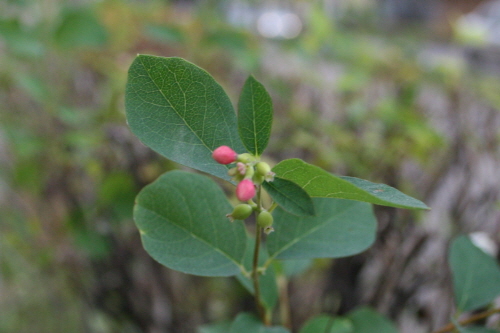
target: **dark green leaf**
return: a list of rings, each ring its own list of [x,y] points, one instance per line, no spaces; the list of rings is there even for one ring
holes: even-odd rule
[[[323,197],[345,199],[361,201],[386,206],[413,209],[429,209],[424,203],[405,194],[385,184],[377,184],[361,179],[350,177],[337,177],[316,166],[307,163],[299,159],[288,159],[277,164],[273,169],[277,177],[287,179],[296,183],[300,186],[312,197]]]
[[[277,177],[276,176],[273,182],[265,182],[262,184],[264,188],[275,202],[288,212],[300,216],[311,216],[315,214],[314,205],[312,200],[308,193],[299,186],[293,182],[288,180]]]
[[[494,258],[476,247],[467,236],[459,236],[452,242],[449,257],[449,262],[453,277],[455,295],[457,308],[463,311],[468,311],[477,309],[488,304],[500,294],[500,269]]]
[[[398,331],[395,327],[393,323],[386,318],[380,314],[371,309],[367,308],[361,308],[349,314],[348,317],[352,322],[354,328],[353,332],[358,333],[398,333]]]
[[[250,76],[246,81],[243,87],[238,104],[238,127],[241,140],[249,152],[259,157],[267,146],[272,126],[273,114],[272,100],[263,85]]]
[[[180,171],[171,171],[163,175],[154,182],[146,187],[139,193],[134,210],[134,218],[137,226],[140,231],[144,247],[151,256],[165,266],[186,273],[207,276],[230,276],[239,273],[241,268],[246,246],[246,232],[242,223],[232,223],[224,216],[233,209],[219,186],[209,178],[201,175]]]
[[[279,207],[273,212],[274,218],[274,227],[275,231],[268,236],[267,246],[270,257],[280,259],[331,258],[348,256],[361,252],[370,246],[374,241],[376,229],[376,222],[371,205],[355,201],[325,198],[312,198],[317,212],[314,217],[299,217],[286,212]]]
[[[129,69],[125,98],[128,123],[132,131],[144,144],[173,161],[208,173],[223,179],[229,180],[226,166],[219,164],[212,159],[212,151],[222,145],[227,145],[237,152],[243,152],[244,148],[238,136],[235,112],[228,97],[220,85],[204,70],[180,58],[166,58],[144,55],[138,55]]]
[[[291,333],[286,328],[277,326],[271,327],[263,325],[263,324],[259,319],[252,315],[247,313],[240,313],[237,317],[231,326],[229,333],[287,333]]]

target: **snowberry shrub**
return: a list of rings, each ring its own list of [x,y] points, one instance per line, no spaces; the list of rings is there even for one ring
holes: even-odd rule
[[[251,76],[245,82],[239,99],[237,116],[228,97],[220,85],[204,70],[182,59],[139,55],[130,67],[126,91],[126,110],[128,123],[131,129],[143,143],[169,159],[236,185],[235,196],[241,203],[233,207],[220,187],[210,178],[199,173],[180,171],[167,172],[139,193],[134,209],[134,218],[146,251],[161,264],[184,273],[205,276],[235,276],[255,297],[257,317],[246,313],[239,315],[229,327],[212,328],[211,332],[288,332],[290,322],[285,310],[280,318],[272,317],[278,301],[287,297],[280,297],[276,281],[288,278],[282,266],[293,267],[315,258],[335,258],[353,255],[365,250],[373,243],[377,224],[372,211],[372,204],[411,209],[429,209],[425,204],[389,186],[356,178],[337,176],[299,159],[284,160],[271,167],[260,159],[269,141],[273,117],[272,101],[264,86]],[[342,332],[362,333],[367,331],[360,328],[368,322],[373,332],[396,332],[392,324],[370,309],[360,309],[348,316],[351,328]],[[316,317],[301,329],[301,333],[326,332],[326,325],[335,325],[332,318]],[[254,234],[248,233],[242,220],[256,214]],[[266,204],[263,199],[264,190],[273,201]],[[477,304],[484,305],[484,298],[466,309],[473,309]]]

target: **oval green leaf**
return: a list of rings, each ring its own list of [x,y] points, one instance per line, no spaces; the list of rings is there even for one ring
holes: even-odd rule
[[[246,81],[243,87],[238,104],[238,127],[241,140],[249,152],[259,157],[267,146],[271,131],[273,116],[273,108],[271,98],[263,85],[251,75]]]
[[[204,70],[180,58],[167,58],[145,55],[138,55],[129,69],[125,97],[125,104],[128,123],[132,131],[143,143],[172,161],[203,171],[228,181],[227,167],[214,161],[211,155],[214,149],[222,145],[227,145],[237,152],[243,152],[244,148],[239,138],[237,130],[236,114],[228,97],[220,85]]]
[[[274,217],[274,227],[275,231],[268,236],[267,241],[268,252],[271,258],[284,259],[329,258],[343,257],[356,254],[366,249],[374,242],[376,229],[376,221],[370,204],[355,201],[325,198],[313,198],[316,213],[315,217],[299,217],[289,213],[278,207],[273,213]]]
[[[172,269],[191,274],[206,276],[231,276],[239,273],[245,253],[246,243],[246,232],[242,223],[232,223],[224,216],[233,209],[218,185],[208,177],[182,171],[172,171],[166,173],[142,190],[137,197],[134,212],[135,222],[140,232],[144,248],[155,260]]]
[[[265,182],[262,184],[264,188],[275,202],[288,212],[300,216],[312,216],[315,214],[314,205],[311,198],[308,193],[295,183],[291,181],[277,177],[276,176],[272,182]]]
[[[459,236],[451,243],[449,258],[449,262],[452,273],[457,308],[463,311],[469,311],[474,310],[486,305],[495,299],[500,293],[500,268],[493,257],[487,254],[474,245],[468,236]]]
[[[345,199],[361,201],[379,205],[411,209],[430,209],[424,203],[403,193],[396,189],[384,184],[377,184],[364,180],[352,177],[337,177],[318,167],[307,163],[299,159],[288,159],[277,164],[273,169],[277,177],[287,179],[299,185],[312,197],[323,197]]]

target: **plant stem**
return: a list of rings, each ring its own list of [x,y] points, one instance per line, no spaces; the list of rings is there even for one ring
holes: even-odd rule
[[[260,286],[259,279],[260,275],[258,269],[258,262],[260,249],[260,245],[262,236],[262,228],[257,225],[256,235],[256,239],[253,259],[252,272],[252,278],[253,282],[256,306],[260,317],[264,324],[269,325],[268,321],[266,317],[265,309],[262,303],[260,295]]]
[[[254,289],[254,294],[256,306],[260,317],[263,323],[268,326],[271,324],[269,316],[266,313],[266,311],[262,303],[260,292],[260,274],[258,269],[260,248],[262,237],[263,228],[257,225],[256,228],[256,233],[254,253],[253,259],[252,270],[252,277]],[[262,211],[261,192],[261,185],[257,189],[257,208],[256,212],[257,214]]]
[[[461,325],[467,325],[477,321],[488,317],[496,313],[500,313],[500,308],[497,308],[490,310],[479,313],[463,320],[458,323]],[[433,332],[434,333],[443,333],[451,331],[456,328],[454,324],[453,323],[449,323],[438,330]]]
[[[291,328],[291,314],[288,292],[288,279],[284,274],[280,274],[277,278],[278,289],[279,293],[280,315],[282,324],[286,327]]]

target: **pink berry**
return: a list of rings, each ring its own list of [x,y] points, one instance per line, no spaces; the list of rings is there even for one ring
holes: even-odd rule
[[[214,160],[221,164],[229,164],[235,162],[237,157],[237,153],[229,147],[227,146],[221,146],[216,149],[213,152],[212,156]]]
[[[237,185],[236,190],[236,194],[237,198],[241,201],[247,201],[251,199],[255,196],[256,190],[255,192],[255,187],[253,183],[250,179],[244,179]]]

